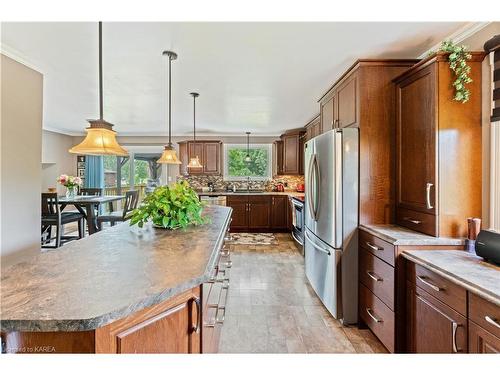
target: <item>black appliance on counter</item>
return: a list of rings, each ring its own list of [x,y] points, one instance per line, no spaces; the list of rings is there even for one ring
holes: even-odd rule
[[[476,239],[475,246],[475,251],[478,256],[483,258],[487,261],[498,264],[500,264],[500,233],[493,230],[481,230]]]
[[[299,245],[303,246],[304,242],[305,223],[304,222],[304,197],[296,196],[290,196],[290,202],[292,206],[292,236]]]

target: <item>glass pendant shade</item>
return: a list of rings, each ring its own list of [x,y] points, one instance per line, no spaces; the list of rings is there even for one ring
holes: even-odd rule
[[[246,161],[244,162],[251,162],[251,158],[249,154],[247,154],[244,160]]]
[[[177,164],[177,165],[181,164],[181,162],[177,157],[176,150],[170,145],[165,146],[165,147],[160,159],[157,160],[157,163],[164,164]]]
[[[201,164],[198,156],[191,158],[187,166],[189,168],[201,168],[203,167],[202,164]]]
[[[69,150],[70,153],[85,155],[106,155],[127,156],[128,152],[118,144],[116,138],[116,132],[112,130],[113,125],[103,119],[103,80],[102,47],[102,22],[98,22],[99,34],[99,108],[100,116],[98,120],[87,120],[91,124],[86,130],[87,133],[83,141]]]
[[[129,152],[118,144],[116,138],[116,132],[112,130],[112,125],[104,120],[89,120],[90,126],[86,130],[87,134],[83,141],[69,150],[70,153],[85,155],[106,155],[127,156]]]

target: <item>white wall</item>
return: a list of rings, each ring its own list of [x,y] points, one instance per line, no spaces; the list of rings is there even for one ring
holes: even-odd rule
[[[43,75],[1,54],[1,162],[1,191],[0,240],[1,246],[0,251],[2,262],[9,263],[17,258],[40,249],[40,213],[41,150],[43,99]]]
[[[41,187],[42,191],[46,191],[50,187],[57,187],[59,194],[63,195],[66,189],[56,182],[58,175],[65,174],[76,176],[76,155],[68,153],[68,151],[73,145],[73,137],[66,135],[45,130],[42,131],[42,172]]]

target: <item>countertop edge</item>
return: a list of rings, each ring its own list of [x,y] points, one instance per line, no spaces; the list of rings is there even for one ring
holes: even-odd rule
[[[226,231],[229,226],[232,211],[232,207],[228,212],[221,231],[220,232],[204,272],[200,277],[194,278],[180,284],[173,288],[167,289],[159,293],[145,297],[144,299],[122,309],[116,310],[100,316],[86,319],[68,320],[0,320],[0,331],[5,332],[65,332],[88,331],[97,329],[169,299],[173,297],[208,281],[211,272],[217,259],[218,252],[221,247]]]
[[[370,234],[380,238],[396,246],[418,246],[422,245],[437,246],[463,246],[465,242],[463,238],[434,237],[430,236],[426,239],[399,239],[395,238],[383,233],[376,229],[367,226],[363,224],[359,224],[358,229],[366,231]],[[421,233],[410,230],[411,229],[404,228],[404,229],[418,234],[423,236],[427,236]]]
[[[471,285],[471,283],[463,279],[456,275],[451,274],[433,264],[414,256],[406,251],[403,251],[401,254],[403,257],[415,263],[427,268],[441,276],[460,286],[464,288],[468,291],[479,296],[492,303],[500,307],[500,297],[493,295],[476,285]]]

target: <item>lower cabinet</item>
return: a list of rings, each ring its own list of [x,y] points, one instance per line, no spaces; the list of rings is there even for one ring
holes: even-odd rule
[[[179,295],[168,301],[146,309],[138,313],[112,323],[95,331],[95,337],[96,353],[115,353],[119,354],[142,353],[201,353],[201,313],[200,288],[196,288]]]
[[[415,353],[500,353],[500,306],[486,300],[426,268],[407,260],[407,289],[406,294],[407,352]]]
[[[254,231],[264,232],[283,231],[288,230],[288,222],[289,210],[288,195],[277,195],[273,196],[264,194],[258,195],[228,195],[226,204],[233,209],[231,227],[231,231],[237,232]]]
[[[408,282],[407,289],[407,317],[408,340],[407,342],[409,351],[413,353],[462,353],[467,352],[467,318],[432,296],[410,282]]]

